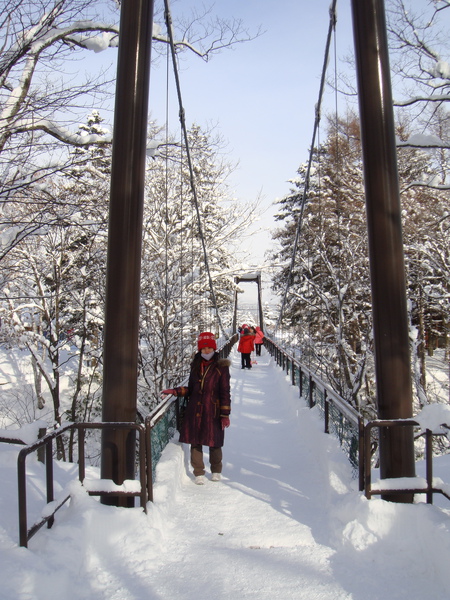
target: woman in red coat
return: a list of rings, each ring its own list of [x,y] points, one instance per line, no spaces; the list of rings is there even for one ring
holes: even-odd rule
[[[222,449],[224,442],[224,429],[230,425],[229,415],[231,411],[229,359],[221,359],[215,351],[217,347],[214,334],[205,331],[198,337],[198,352],[195,356],[191,365],[188,387],[181,386],[173,389],[163,390],[162,394],[171,394],[189,398],[180,432],[180,442],[191,444],[191,462],[195,478],[195,484],[205,484],[205,467],[203,459],[203,446],[208,446],[212,481],[220,481],[222,469]]]
[[[254,342],[255,342],[256,354],[257,356],[261,356],[261,347],[264,341],[264,335],[260,327],[256,325],[255,331],[256,329],[256,334]]]
[[[250,356],[252,351],[254,350],[254,342],[255,336],[251,334],[248,328],[245,328],[240,338],[238,346],[238,350],[241,354],[241,368],[245,369],[243,368],[252,369]]]

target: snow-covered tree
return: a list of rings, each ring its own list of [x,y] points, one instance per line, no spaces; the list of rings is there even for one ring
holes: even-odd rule
[[[448,101],[448,92],[450,84],[450,44],[448,38],[448,26],[450,15],[450,3],[446,0],[434,0],[430,2],[412,4],[409,0],[390,0],[387,4],[387,14],[390,54],[394,88],[396,92],[396,106],[414,107],[418,114],[423,111],[425,105],[437,106],[441,103]],[[422,119],[427,119],[423,114]]]
[[[47,0],[38,4],[28,0],[6,1],[2,9],[0,32],[0,197],[3,252],[0,257],[27,235],[35,233],[39,227],[53,224],[43,201],[53,202],[53,195],[45,190],[49,177],[66,169],[74,159],[73,155],[61,149],[65,146],[82,146],[92,143],[111,143],[111,133],[86,135],[86,131],[77,130],[77,118],[84,106],[92,106],[101,102],[101,96],[111,91],[104,73],[82,76],[76,63],[82,52],[89,50],[97,51],[117,45],[118,35],[118,14],[113,2],[93,3],[87,0]],[[3,208],[11,201],[17,201],[21,194],[27,201],[42,205],[43,209],[36,222],[18,222]]]
[[[27,348],[32,360],[38,406],[43,409],[49,394],[52,400],[53,418],[49,421],[59,424],[64,417],[74,421],[85,420],[98,414],[100,376],[98,371],[100,352],[100,334],[103,322],[103,306],[106,253],[106,227],[107,219],[110,159],[108,151],[94,145],[77,152],[77,165],[64,177],[54,178],[45,183],[54,200],[48,205],[46,197],[43,202],[9,203],[8,208],[14,207],[17,217],[25,221],[33,222],[44,206],[49,215],[49,223],[40,227],[34,236],[28,235],[15,245],[0,264],[6,298],[3,313],[4,336],[12,344]],[[93,135],[102,128],[99,114],[94,111],[88,118],[88,123],[79,127]],[[69,394],[65,393],[66,405],[62,406],[60,381],[63,373],[71,382]],[[69,459],[74,447],[69,443]]]
[[[367,364],[371,359],[371,334],[370,287],[361,158],[358,120],[350,114],[346,120],[335,120],[330,123],[330,131],[326,141],[315,153],[313,179],[307,192],[299,245],[289,291],[286,315],[291,326],[295,324],[300,335],[304,359],[312,360],[315,368],[324,371],[328,380],[339,393],[355,406],[373,401],[373,388],[366,376]],[[286,228],[278,230],[277,237],[282,240],[284,249],[276,259],[290,259],[298,220],[299,204],[302,200],[304,184],[303,168],[299,168],[299,178],[293,182],[301,190],[289,196],[288,205],[292,205],[292,210],[280,214],[280,218],[288,222]],[[274,291],[285,290],[288,274],[285,270],[274,283]],[[365,399],[361,403],[361,389]]]
[[[427,389],[425,361],[425,351],[432,353],[439,340],[446,337],[449,318],[449,266],[450,228],[448,223],[449,207],[449,191],[434,189],[426,184],[435,172],[435,163],[430,153],[422,150],[400,148],[398,154],[398,164],[400,179],[402,183],[401,196],[403,216],[403,234],[407,274],[408,294],[412,325],[417,329],[417,335],[413,342],[413,363],[417,397],[420,406],[431,400],[428,396]]]
[[[170,141],[161,148],[161,159],[151,160],[148,165],[146,202],[145,206],[141,292],[142,302],[139,391],[140,401],[144,411],[158,400],[160,389],[178,383],[187,373],[198,333],[203,330],[210,330],[219,335],[219,328],[207,275],[197,216],[184,149],[176,142]],[[194,182],[215,297],[221,318],[225,326],[231,323],[235,288],[234,275],[236,271],[232,251],[233,245],[244,229],[243,223],[249,222],[249,216],[255,209],[254,205],[240,206],[231,199],[226,183],[231,167],[223,158],[220,151],[220,142],[209,132],[202,131],[196,124],[188,132],[190,149],[194,171]]]
[[[87,420],[96,416],[101,385],[101,333],[103,324],[106,236],[109,190],[111,133],[102,123],[98,111],[92,111],[86,124],[79,125],[80,114],[110,98],[114,90],[115,71],[81,75],[77,60],[88,52],[97,52],[118,46],[119,3],[112,0],[93,2],[89,0],[45,0],[37,4],[27,0],[5,0],[0,19],[0,278],[3,292],[2,317],[2,338],[5,343],[27,348],[32,358],[38,410],[45,410],[52,398],[52,417],[49,422],[60,423],[62,419]],[[178,55],[183,51],[193,52],[206,61],[215,52],[253,38],[238,20],[226,21],[214,17],[210,10],[203,8],[174,19]],[[153,260],[164,248],[167,272],[178,273],[178,265],[171,265],[166,215],[160,222],[153,206],[148,212],[144,243],[145,257]],[[158,290],[150,288],[164,270],[157,260],[151,269],[144,269],[143,299],[152,299],[144,312],[143,331],[159,331]],[[227,306],[230,277],[226,272],[227,257],[212,244],[212,271],[219,288],[218,303]],[[164,21],[162,3],[157,3],[153,31],[153,58],[169,43],[160,25]],[[199,242],[190,232],[195,223],[191,214],[191,222],[182,222],[183,234],[198,254]],[[227,224],[219,212],[210,211],[218,221],[212,229],[219,245]],[[207,152],[195,152],[205,163],[197,166],[199,180],[204,176],[214,177],[207,169]],[[202,276],[202,296],[207,289],[201,264],[196,253],[195,282]],[[66,403],[62,405],[60,383],[63,372],[70,380],[70,391],[64,393]],[[142,381],[149,377],[148,354],[146,350],[142,355]],[[220,194],[214,187],[220,181],[211,179],[208,195],[218,198]],[[155,394],[155,387],[144,383],[145,395]],[[219,178],[219,162],[210,155],[216,169],[215,176]],[[209,314],[207,320],[194,319],[197,324],[212,324]],[[160,188],[157,205],[167,194]],[[176,184],[163,178],[168,190]],[[194,313],[203,315],[196,300]],[[208,212],[205,193],[202,212]],[[165,317],[164,330],[168,330],[169,317]],[[162,346],[158,345],[153,356],[157,356]],[[182,285],[191,285],[186,276]],[[177,169],[172,165],[172,180]],[[69,458],[73,448],[69,443]],[[177,357],[174,364],[182,364]]]
[[[450,139],[449,118],[450,112],[449,98],[450,82],[450,45],[448,35],[450,23],[450,3],[446,0],[434,0],[430,2],[413,4],[407,0],[390,0],[388,4],[388,29],[397,121],[406,127],[407,134],[398,138],[399,162],[406,148],[420,148],[427,151],[427,168],[417,180],[407,179],[408,193],[415,187],[415,202],[405,204],[403,192],[402,197],[404,208],[415,223],[415,231],[410,231],[406,220],[405,234],[407,243],[412,245],[408,257],[408,272],[413,278],[412,289],[419,290],[421,295],[413,299],[413,322],[418,328],[417,346],[422,366],[415,378],[420,384],[418,390],[425,385],[424,357],[425,345],[430,352],[437,343],[446,343],[446,352],[449,357],[448,284],[448,226]]]
[[[350,114],[346,120],[334,120],[325,143],[315,153],[313,178],[307,194],[299,245],[285,313],[288,324],[295,327],[304,360],[309,359],[343,397],[369,415],[375,416],[372,344],[372,322],[366,222],[358,119]],[[398,165],[403,213],[404,245],[411,323],[418,333],[412,341],[412,352],[416,399],[420,406],[427,402],[424,353],[436,335],[444,336],[448,321],[449,278],[448,273],[450,239],[448,223],[448,191],[432,189],[426,185],[434,173],[435,161],[428,151],[410,147],[398,149]],[[275,234],[282,246],[276,258],[289,262],[303,194],[304,167],[300,167],[295,185],[303,191],[295,191],[281,202],[279,217],[286,225]],[[285,290],[289,274],[287,266],[274,281],[274,291]],[[410,136],[406,127],[399,127],[397,133],[400,140]]]
[[[44,0],[38,3],[28,0],[4,0],[0,18],[0,234],[0,259],[25,236],[36,232],[41,223],[49,224],[47,210],[43,210],[37,223],[17,222],[1,210],[5,204],[26,190],[27,200],[42,202],[44,197],[43,182],[56,173],[62,173],[71,168],[75,155],[64,150],[64,146],[79,147],[95,144],[108,145],[111,141],[111,132],[91,133],[78,129],[78,120],[81,114],[111,99],[114,92],[115,68],[107,70],[93,68],[91,73],[81,74],[78,61],[90,52],[100,52],[118,45],[119,23],[119,3],[114,0],[95,1],[89,0]],[[214,17],[211,11],[196,9],[192,15],[182,15],[173,20],[180,37],[175,42],[178,52],[194,52],[206,61],[215,52],[253,38],[237,19],[230,22]],[[153,31],[154,46],[153,54],[156,58],[161,47],[167,48],[168,36],[161,33],[164,18],[161,3],[157,3]]]

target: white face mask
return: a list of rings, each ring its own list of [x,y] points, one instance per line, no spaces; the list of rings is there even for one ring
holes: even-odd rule
[[[213,357],[214,353],[214,351],[210,353],[206,355],[207,354],[202,353],[201,355],[205,360],[209,360]]]

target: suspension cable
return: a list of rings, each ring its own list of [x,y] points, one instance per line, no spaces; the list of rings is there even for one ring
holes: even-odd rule
[[[180,337],[180,346],[181,356],[184,357],[185,346],[184,341],[184,324],[185,326],[184,317],[185,302],[184,293],[183,276],[185,265],[184,258],[184,252],[185,252],[183,236],[181,236],[180,243],[180,330],[181,328]],[[183,176],[183,151],[182,144],[180,144],[180,199],[180,228],[183,232],[183,221],[185,217],[184,212],[184,199]],[[187,260],[185,264],[189,264]],[[189,251],[187,246],[186,251]]]
[[[333,0],[329,10],[330,18],[321,78],[318,100],[315,113],[315,119],[307,169],[305,176],[304,186],[302,195],[300,215],[298,220],[293,250],[285,289],[278,319],[275,327],[274,334],[277,331],[282,319],[288,292],[292,284],[292,278],[295,261],[302,225],[304,210],[306,202],[306,195],[309,188],[310,177],[315,141],[321,117],[321,106],[325,84],[325,80],[328,63],[329,53],[333,31],[336,25],[337,18],[336,15],[336,6],[337,0]]]
[[[168,0],[164,0],[165,10],[165,19],[170,45],[179,106],[179,117],[185,141],[186,157],[188,163],[190,178],[190,184],[196,210],[199,234],[201,239],[205,265],[207,272],[214,307],[221,331],[225,338],[230,339],[225,331],[219,314],[215,292],[211,275],[205,239],[204,237],[198,200],[195,183],[193,166],[191,156],[185,118],[185,113],[182,100],[180,83],[176,58],[176,53],[173,34],[172,21]]]
[[[342,207],[340,189],[341,191],[341,186],[339,181],[339,190],[336,196],[337,226],[338,246],[338,267],[337,271],[338,281],[338,325],[339,329],[338,333],[339,347],[338,357],[339,371],[339,392],[342,393],[343,370],[342,357],[343,320],[342,273],[342,247],[341,224],[342,221],[341,214]],[[337,36],[335,30],[334,41],[334,89],[335,111],[335,138],[336,176],[342,171],[339,169],[340,151],[339,134],[338,101],[338,79],[337,75],[338,71],[337,64]]]
[[[163,322],[163,345],[166,354],[168,351],[168,299],[169,277],[168,273],[169,269],[168,263],[169,243],[168,245],[169,216],[168,205],[169,183],[169,153],[166,151],[165,162],[165,181],[164,185],[165,191],[164,218],[164,299]],[[169,49],[167,49],[166,56],[166,92],[165,115],[165,142],[169,143]],[[168,384],[167,380],[167,369],[166,367],[163,384],[165,388]],[[167,364],[167,355],[166,357],[166,366]]]

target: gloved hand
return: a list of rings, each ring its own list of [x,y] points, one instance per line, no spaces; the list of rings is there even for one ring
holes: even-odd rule
[[[176,395],[176,390],[172,389],[166,389],[161,392],[162,395]]]
[[[221,422],[222,430],[230,426],[230,421],[229,417],[221,417]]]

